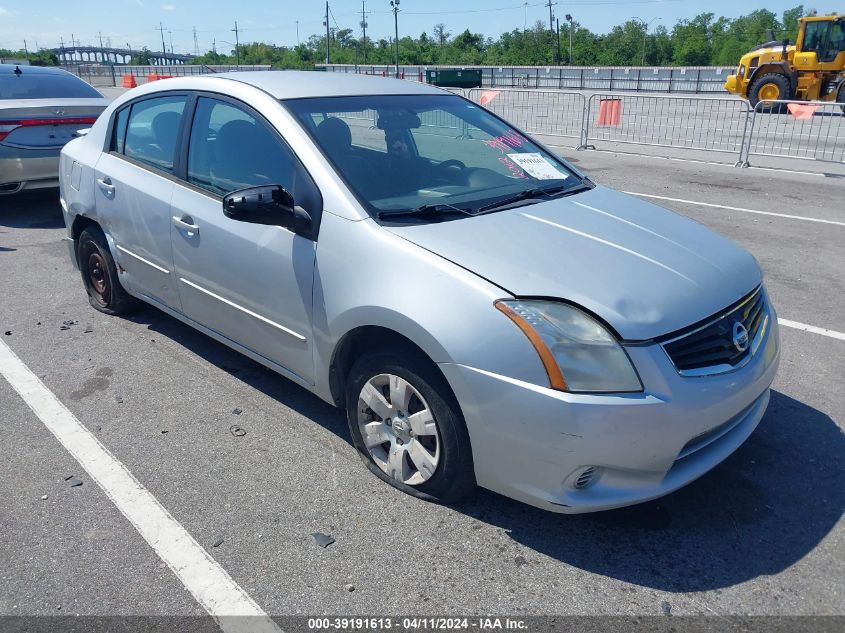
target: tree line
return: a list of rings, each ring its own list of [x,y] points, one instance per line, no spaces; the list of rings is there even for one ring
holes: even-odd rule
[[[569,63],[570,39],[573,65],[586,66],[734,66],[744,52],[767,40],[770,30],[778,40],[796,38],[798,20],[805,12],[802,4],[778,15],[764,8],[737,18],[718,17],[708,12],[678,22],[670,29],[656,20],[651,27],[636,20],[629,20],[603,34],[596,34],[576,21],[560,23],[559,32],[550,30],[547,23],[538,20],[530,29],[515,29],[496,38],[485,37],[468,29],[453,35],[444,22],[434,25],[431,34],[424,32],[417,37],[405,36],[399,39],[399,63],[411,65],[548,65]],[[208,52],[193,59],[198,64],[269,64],[277,68],[307,69],[326,60],[326,34],[310,36],[307,41],[292,47],[257,42],[241,44],[237,49],[226,52]],[[390,40],[357,37],[352,28],[333,28],[329,35],[329,55],[332,63],[351,64],[392,64],[395,60],[395,44]],[[55,54],[43,50],[29,56],[41,64],[55,64],[59,61]],[[150,63],[151,53],[146,47],[133,57],[132,63],[142,65]],[[23,57],[24,51],[0,50],[0,57]]]

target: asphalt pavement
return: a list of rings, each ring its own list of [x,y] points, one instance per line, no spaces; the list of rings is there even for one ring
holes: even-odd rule
[[[451,508],[406,497],[370,475],[353,450],[343,414],[302,389],[151,307],[128,318],[107,317],[89,308],[79,275],[68,261],[56,191],[0,199],[0,338],[69,410],[265,612],[273,615],[536,614],[627,615],[845,615],[845,395],[845,341],[835,336],[845,331],[845,181],[835,177],[671,160],[602,151],[577,152],[562,146],[559,151],[602,184],[643,196],[720,231],[752,251],[764,268],[768,290],[781,318],[816,330],[781,326],[782,360],[768,412],[748,442],[710,474],[668,497],[636,507],[590,515],[564,516],[537,510],[484,491]],[[203,611],[175,575],[7,383],[0,378],[0,479],[0,615],[55,613],[93,615],[191,615]],[[332,535],[336,542],[324,549],[315,544],[314,531]],[[247,432],[236,437],[233,424]]]

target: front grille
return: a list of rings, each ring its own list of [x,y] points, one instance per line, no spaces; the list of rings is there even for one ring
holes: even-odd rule
[[[768,312],[762,287],[758,288],[738,303],[706,320],[705,324],[665,343],[664,348],[680,373],[686,375],[703,375],[728,371],[742,365],[756,350],[768,321]],[[734,338],[736,323],[742,324],[747,332],[747,345],[743,348],[735,344]]]

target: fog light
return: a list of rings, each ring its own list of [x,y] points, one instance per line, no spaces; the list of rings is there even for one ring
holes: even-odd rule
[[[569,478],[569,484],[573,489],[580,490],[586,489],[596,481],[599,477],[599,469],[594,466],[586,466],[575,471]]]

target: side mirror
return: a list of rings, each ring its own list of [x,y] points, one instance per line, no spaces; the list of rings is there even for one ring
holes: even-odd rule
[[[300,207],[296,206],[292,195],[283,187],[279,185],[265,185],[245,188],[228,193],[223,198],[223,208],[225,216],[238,221],[274,226],[279,226],[296,231],[306,230],[310,226],[311,218],[307,211]]]

